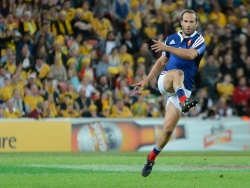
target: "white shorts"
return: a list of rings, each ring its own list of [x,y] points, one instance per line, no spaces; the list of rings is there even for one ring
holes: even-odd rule
[[[167,101],[165,109],[167,107],[170,102],[172,102],[175,106],[175,107],[181,111],[181,108],[179,102],[180,104],[178,97],[176,93],[167,93],[164,88],[164,76],[167,74],[162,74],[164,75],[160,75],[158,79],[158,86],[160,93],[166,97],[167,97]],[[189,98],[191,95],[191,91],[188,90],[184,88],[185,95]]]

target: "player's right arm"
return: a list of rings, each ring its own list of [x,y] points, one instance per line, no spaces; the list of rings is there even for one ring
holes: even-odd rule
[[[155,77],[159,75],[162,70],[166,65],[168,61],[168,58],[166,56],[162,55],[156,62],[153,66],[150,72],[149,73],[146,78],[141,81],[137,83],[132,85],[134,88],[135,86],[134,90],[138,88],[139,88],[140,91],[142,89],[149,84],[147,83]]]
[[[148,82],[154,78],[155,77],[159,75],[162,70],[166,65],[168,61],[168,58],[166,56],[162,55],[156,62],[153,66],[150,72],[145,79]]]

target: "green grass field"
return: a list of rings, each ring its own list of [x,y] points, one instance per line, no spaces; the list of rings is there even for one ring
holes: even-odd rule
[[[250,187],[250,152],[162,152],[157,159],[152,174],[146,178],[141,176],[141,169],[145,161],[147,153],[141,152],[107,152],[83,153],[0,153],[0,188],[17,187],[30,187],[34,188],[41,187],[65,187],[69,188],[73,187],[86,188],[90,187],[97,188],[101,187],[118,188],[122,187],[126,188],[169,187],[181,188],[185,187],[190,188],[230,188],[245,188]]]

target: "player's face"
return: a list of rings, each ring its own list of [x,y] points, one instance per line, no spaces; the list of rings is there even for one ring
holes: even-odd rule
[[[183,30],[185,36],[183,37],[188,36],[189,36],[193,34],[196,29],[197,25],[198,27],[198,21],[197,23],[195,14],[190,13],[186,13],[183,15],[183,19],[181,21],[182,30]]]

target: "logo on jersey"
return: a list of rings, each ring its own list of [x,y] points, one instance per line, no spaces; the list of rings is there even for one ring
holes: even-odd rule
[[[169,43],[170,45],[175,44],[175,41],[173,40]]]
[[[187,43],[187,46],[190,46],[192,41],[192,39],[189,39]]]

